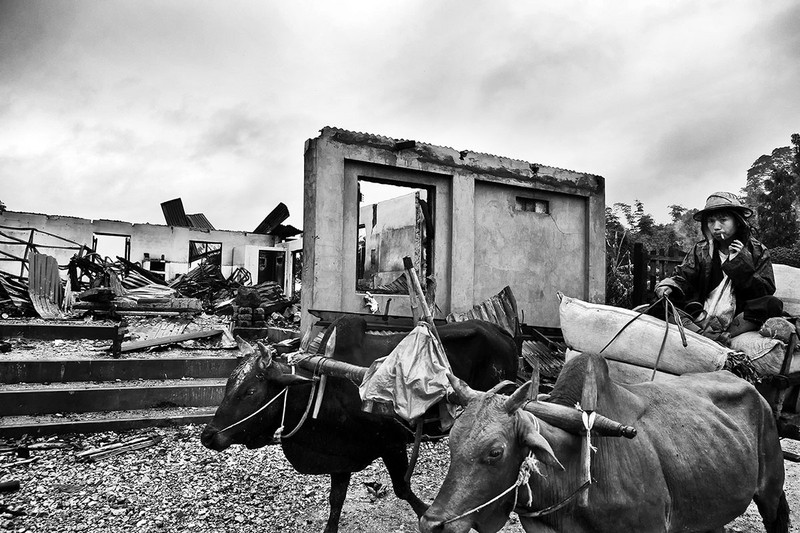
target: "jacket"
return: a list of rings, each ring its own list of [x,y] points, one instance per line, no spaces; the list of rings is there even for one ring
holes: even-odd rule
[[[734,257],[722,263],[721,267],[731,280],[736,298],[736,313],[741,312],[744,302],[760,297],[775,294],[775,282],[772,264],[767,249],[758,241],[751,238],[745,244],[741,251]],[[708,295],[715,287],[711,286],[712,262],[712,254],[717,252],[711,249],[713,241],[705,240],[695,244],[693,248],[685,257],[676,274],[659,282],[657,287],[668,286],[678,290],[684,303],[695,301],[704,303]]]

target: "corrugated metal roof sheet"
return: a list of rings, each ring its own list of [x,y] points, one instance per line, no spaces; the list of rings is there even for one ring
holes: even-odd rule
[[[506,286],[501,292],[479,304],[474,306],[471,310],[461,313],[450,313],[447,317],[447,322],[458,322],[470,319],[479,319],[492,322],[504,328],[513,336],[517,336],[518,318],[516,300],[509,286]]]
[[[303,233],[303,231],[290,225],[279,225],[269,233],[269,234],[277,237],[284,240],[289,238]]]
[[[289,211],[287,206],[281,202],[269,213],[253,232],[260,234],[270,234],[275,229],[279,227],[281,223],[289,217]]]
[[[41,317],[46,319],[63,318],[63,314],[59,308],[64,294],[59,273],[58,263],[54,257],[43,254],[34,253],[30,258],[29,269],[29,295],[34,308]]]
[[[194,228],[212,230],[217,230],[210,222],[203,213],[198,213],[196,214],[192,214],[186,215],[190,224],[190,227]]]
[[[210,222],[203,213],[191,214],[186,214],[180,197],[175,199],[161,203],[162,210],[164,214],[167,225],[178,227],[185,227],[209,230],[217,230]]]
[[[191,227],[189,220],[185,213],[181,198],[177,198],[166,202],[162,202],[161,206],[167,225],[181,227]]]

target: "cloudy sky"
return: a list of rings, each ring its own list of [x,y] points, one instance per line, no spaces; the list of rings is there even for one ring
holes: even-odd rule
[[[188,213],[203,212],[218,229],[252,230],[279,201],[288,204],[291,224],[302,228],[303,144],[325,125],[510,157],[605,176],[607,204],[641,200],[658,221],[666,221],[669,204],[697,207],[716,189],[739,190],[754,159],[789,143],[791,133],[800,132],[800,4],[794,0],[551,1],[375,0],[357,2],[145,0],[74,1],[0,0],[0,200],[11,210],[164,224],[159,203],[180,196]]]

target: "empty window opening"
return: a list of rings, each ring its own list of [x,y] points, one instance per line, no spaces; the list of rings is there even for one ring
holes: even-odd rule
[[[221,262],[222,243],[218,242],[189,241],[189,270],[203,263],[213,264],[221,268],[222,260]]]
[[[403,258],[409,256],[419,270],[418,274],[422,280],[434,273],[432,256],[434,235],[434,213],[431,199],[435,198],[435,188],[411,183],[378,181],[370,178],[358,177],[358,220],[356,240],[356,290],[388,294],[408,294]]]
[[[550,214],[549,205],[549,201],[533,198],[529,198],[517,196],[516,199],[516,210],[521,211],[545,214]]]
[[[103,258],[107,258],[113,262],[117,261],[117,257],[121,257],[129,262],[130,258],[130,235],[125,235],[98,233],[94,233],[92,247],[93,251]]]

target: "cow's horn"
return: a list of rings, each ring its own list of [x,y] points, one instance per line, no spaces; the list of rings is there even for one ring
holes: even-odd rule
[[[257,345],[262,356],[259,359],[259,365],[262,370],[264,370],[270,367],[272,363],[272,352],[270,347],[259,341]]]
[[[517,389],[504,403],[504,408],[509,415],[514,412],[525,404],[528,400],[528,391],[532,385],[532,381],[528,381]]]
[[[509,380],[504,380],[492,387],[487,393],[500,393],[510,387],[512,388],[512,390],[516,388],[516,384]]]
[[[448,373],[447,376],[454,390],[454,394],[447,397],[448,401],[452,400],[456,403],[462,406],[466,406],[469,402],[471,400],[476,397],[479,393],[470,388],[465,382],[452,374]]]

